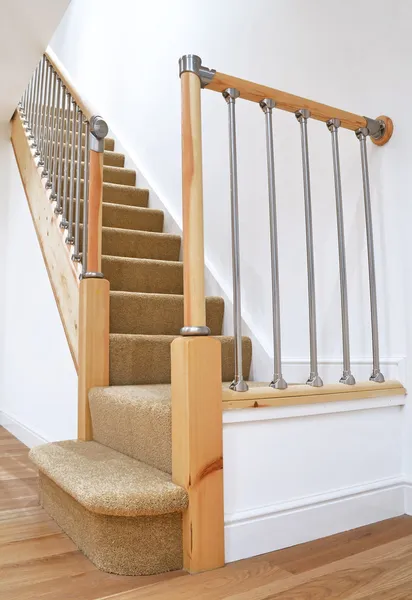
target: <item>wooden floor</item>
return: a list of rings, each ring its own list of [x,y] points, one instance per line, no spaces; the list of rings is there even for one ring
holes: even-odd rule
[[[338,600],[387,600],[412,599],[412,517],[401,517],[299,546],[231,564],[221,569],[195,576],[189,576],[182,572],[150,577],[120,577],[100,572],[79,552],[71,541],[38,505],[36,474],[27,457],[27,448],[0,427],[0,599],[5,600],[133,600],[137,599],[164,600]]]

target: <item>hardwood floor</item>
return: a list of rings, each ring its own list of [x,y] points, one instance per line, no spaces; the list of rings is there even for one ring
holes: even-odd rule
[[[38,505],[36,474],[27,456],[27,448],[0,427],[0,598],[6,600],[255,600],[389,600],[412,599],[412,517],[401,517],[298,546],[230,564],[221,569],[194,576],[179,572],[147,577],[121,577],[100,572],[78,551],[73,543]]]

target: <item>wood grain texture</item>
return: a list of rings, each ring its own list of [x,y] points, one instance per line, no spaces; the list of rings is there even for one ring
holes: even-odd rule
[[[78,395],[78,439],[83,440],[92,440],[92,426],[88,395],[89,390],[93,387],[109,385],[109,353],[110,285],[107,279],[89,278],[81,280],[80,287],[79,312],[79,348],[78,352],[79,360]]]
[[[261,408],[271,406],[285,406],[331,402],[345,400],[352,400],[385,396],[406,395],[406,391],[402,384],[395,380],[389,380],[380,384],[368,381],[349,386],[342,384],[328,384],[318,388],[307,385],[290,385],[286,390],[277,390],[267,386],[250,387],[247,392],[236,392],[224,386],[222,394],[224,410],[247,408]]]
[[[103,190],[103,152],[98,152],[91,150],[90,155],[89,199],[88,204],[88,237],[87,272],[101,272],[102,236],[102,212]]]
[[[172,473],[173,481],[187,490],[189,498],[189,506],[183,516],[183,567],[191,573],[217,568],[224,565],[224,527],[223,482],[222,414],[221,389],[221,345],[217,339],[206,337],[182,337],[173,341],[171,349],[172,437]]]
[[[392,519],[305,544],[230,564],[220,569],[190,576],[181,571],[158,576],[140,577],[121,577],[101,572],[80,552],[72,549],[72,543],[40,506],[22,507],[15,496],[15,505],[7,509],[0,508],[0,597],[9,600],[75,600],[255,600],[410,600],[412,596],[412,518],[407,516]],[[27,456],[27,449],[7,432],[0,427],[0,459],[16,456]],[[21,471],[9,472],[6,478],[0,462],[0,475],[6,487],[0,493],[0,498],[16,495],[9,492],[18,488]]]
[[[382,115],[378,117],[375,119],[383,121],[385,124],[385,133],[380,139],[376,140],[372,138],[371,139],[371,140],[375,145],[380,146],[385,145],[391,138],[392,137],[394,128],[392,119],[386,116]]]
[[[184,326],[206,326],[204,283],[204,238],[203,215],[203,186],[202,161],[201,108],[201,90],[199,77],[193,73],[187,72],[182,74],[181,79],[182,113],[182,200],[183,222],[183,255],[184,277]]]
[[[77,350],[78,346],[77,335],[78,326],[79,266],[71,260],[72,247],[68,247],[64,240],[66,233],[60,226],[61,216],[54,213],[53,205],[49,200],[50,191],[45,189],[44,180],[42,180],[33,158],[33,152],[30,148],[20,115],[16,110],[11,123],[11,140],[37,236],[52,288],[74,363],[77,371],[78,365]]]
[[[341,122],[341,126],[354,131],[361,127],[366,127],[366,121],[365,117],[326,105],[282,91],[228,75],[217,72],[205,89],[221,92],[230,87],[236,88],[240,93],[240,97],[250,101],[258,103],[266,98],[272,98],[276,103],[276,108],[294,113],[298,110],[302,109],[306,109],[310,110],[312,118],[325,122],[332,118],[338,118]]]

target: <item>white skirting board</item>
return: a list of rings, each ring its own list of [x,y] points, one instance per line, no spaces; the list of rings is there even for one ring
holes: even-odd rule
[[[303,543],[401,515],[405,513],[405,486],[401,477],[369,483],[355,490],[341,490],[335,497],[326,495],[307,499],[307,503],[295,508],[288,507],[288,503],[266,508],[266,516],[253,516],[253,512],[236,515],[232,523],[227,516],[225,527],[225,545],[226,563]]]
[[[0,412],[0,425],[6,429],[19,440],[28,447],[30,448],[46,443],[48,441],[12,417],[1,411]]]

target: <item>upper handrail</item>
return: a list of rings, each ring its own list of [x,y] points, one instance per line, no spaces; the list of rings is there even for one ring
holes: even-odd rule
[[[67,90],[82,112],[86,120],[90,121],[93,116],[99,114],[92,105],[83,98],[76,87],[67,71],[56,55],[50,47],[48,47],[44,54],[49,62],[57,73],[65,86]]]
[[[230,88],[236,89],[240,94],[240,98],[259,103],[268,98],[272,99],[275,103],[276,108],[293,113],[303,109],[309,110],[311,118],[327,123],[332,119],[339,119],[342,127],[354,131],[363,128],[367,128],[372,142],[379,146],[388,142],[393,132],[393,123],[389,117],[381,116],[375,119],[353,113],[270,87],[222,73],[216,71],[203,66],[200,58],[194,55],[185,55],[180,62],[180,72],[187,71],[198,72],[203,88],[221,93]]]

